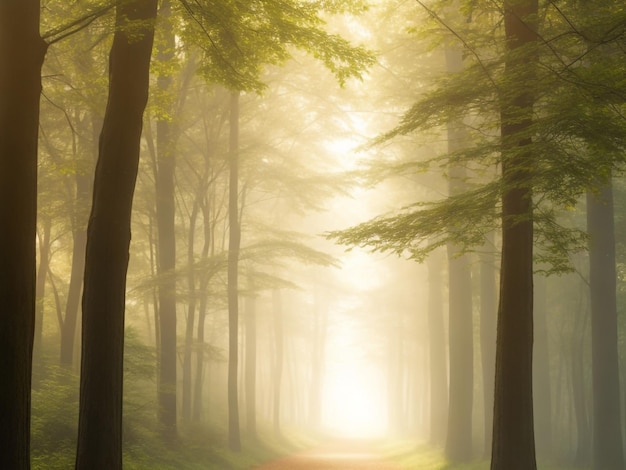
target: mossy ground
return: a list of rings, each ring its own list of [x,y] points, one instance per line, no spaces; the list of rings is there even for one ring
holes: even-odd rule
[[[434,447],[425,443],[418,443],[415,441],[389,441],[381,445],[384,455],[389,459],[397,463],[403,468],[414,470],[489,470],[490,466],[490,462],[485,459],[478,459],[472,462],[463,464],[454,464],[447,461],[444,456],[442,449]],[[553,463],[538,461],[538,470],[571,470],[575,469],[580,470],[580,467],[558,465]]]

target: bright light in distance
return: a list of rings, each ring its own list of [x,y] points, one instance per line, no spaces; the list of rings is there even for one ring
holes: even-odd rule
[[[336,434],[347,437],[378,437],[384,435],[386,427],[385,407],[383,403],[383,394],[380,385],[381,381],[375,372],[361,365],[355,365],[343,364],[345,366],[329,372],[324,389],[324,410],[323,421],[327,429]]]
[[[363,356],[357,346],[366,344],[367,339],[355,333],[355,325],[344,324],[333,338],[331,334],[326,356],[326,371],[323,394],[323,424],[328,431],[344,437],[379,437],[384,435],[386,430],[386,414],[384,381],[381,376],[381,371]]]

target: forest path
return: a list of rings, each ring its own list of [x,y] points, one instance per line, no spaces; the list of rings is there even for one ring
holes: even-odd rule
[[[340,439],[326,443],[307,451],[284,457],[256,468],[256,470],[360,470],[400,470],[400,466],[388,461],[376,450],[377,442],[372,440]]]

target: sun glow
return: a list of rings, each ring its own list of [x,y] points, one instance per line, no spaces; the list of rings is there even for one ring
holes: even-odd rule
[[[378,437],[384,435],[386,429],[385,382],[382,376],[382,370],[365,355],[363,346],[368,343],[368,339],[359,326],[356,318],[347,315],[330,331],[328,348],[326,354],[326,371],[323,394],[323,422],[326,429],[332,433],[346,437]]]

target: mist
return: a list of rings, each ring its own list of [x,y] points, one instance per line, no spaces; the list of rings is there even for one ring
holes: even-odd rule
[[[0,3],[0,350],[3,378],[0,384],[0,469],[366,469],[623,470],[626,431],[625,212],[624,8],[611,4],[504,2],[275,1],[223,2],[155,0],[74,3],[27,1]]]

